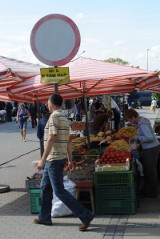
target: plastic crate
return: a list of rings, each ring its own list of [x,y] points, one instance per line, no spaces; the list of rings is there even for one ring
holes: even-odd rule
[[[103,185],[123,185],[134,186],[134,172],[132,171],[114,171],[110,172],[95,172],[94,175],[94,185],[97,187]]]
[[[136,198],[135,187],[127,186],[119,186],[116,185],[112,186],[104,186],[96,187],[95,190],[95,200],[99,200],[98,201],[102,200],[119,199],[135,200]]]
[[[116,199],[118,200],[95,200],[95,208],[96,214],[132,214],[136,213],[136,201],[134,200],[122,200]]]
[[[32,189],[40,188],[40,186],[41,180],[39,179],[29,179],[31,180],[27,179],[26,178],[25,183],[26,189],[29,189],[34,188]]]
[[[30,209],[32,214],[36,214],[39,213],[41,205],[41,189],[31,189],[29,190],[30,202]]]

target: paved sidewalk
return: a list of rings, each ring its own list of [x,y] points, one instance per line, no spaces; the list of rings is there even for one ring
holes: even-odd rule
[[[29,122],[28,128],[27,141],[22,143],[18,127],[14,121],[9,123],[0,124],[0,184],[7,184],[11,186],[11,191],[7,193],[0,193],[0,239],[48,239],[52,238],[59,239],[72,239],[70,238],[79,239],[81,238],[86,239],[92,238],[103,239],[118,239],[149,238],[159,238],[160,232],[160,192],[158,198],[154,199],[147,199],[140,198],[140,204],[137,213],[133,215],[108,215],[96,216],[87,232],[79,232],[78,229],[80,222],[78,218],[71,217],[53,218],[53,226],[49,227],[33,224],[33,219],[37,216],[30,213],[29,199],[28,194],[25,188],[25,181],[26,177],[31,175],[36,172],[36,168],[32,164],[32,160],[38,160],[40,156],[39,145],[36,135],[36,129],[32,129]],[[137,111],[154,121],[155,115],[146,108]]]

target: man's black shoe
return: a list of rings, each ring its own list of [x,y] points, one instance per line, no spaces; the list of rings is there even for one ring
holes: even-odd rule
[[[82,231],[86,231],[87,229],[90,225],[92,220],[94,219],[95,215],[96,214],[92,214],[91,218],[90,218],[84,222],[79,226],[79,230]]]
[[[49,226],[53,225],[52,224],[52,222],[43,222],[36,218],[34,220],[34,224],[39,224]]]

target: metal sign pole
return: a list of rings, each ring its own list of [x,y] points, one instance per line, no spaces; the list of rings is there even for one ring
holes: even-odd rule
[[[58,94],[58,83],[55,83],[54,86],[54,93]]]

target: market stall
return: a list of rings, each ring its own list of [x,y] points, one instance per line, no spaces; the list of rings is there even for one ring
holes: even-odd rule
[[[64,171],[69,175],[69,178],[76,182],[83,181],[87,182],[88,181],[93,182],[94,200],[95,210],[96,214],[115,213],[135,213],[137,206],[137,197],[136,192],[138,184],[137,186],[135,163],[131,149],[133,150],[133,145],[129,144],[129,139],[135,135],[136,130],[133,126],[127,126],[122,128],[117,132],[111,130],[106,132],[107,133],[100,132],[96,135],[90,135],[91,149],[87,149],[87,138],[83,136],[84,137],[78,137],[72,140],[73,156],[75,168],[75,172],[70,172],[67,163]]]
[[[76,186],[81,182],[81,188],[80,192],[86,190],[85,198],[81,199],[78,195],[80,201],[92,204],[92,210],[94,210],[96,214],[115,213],[135,213],[137,206],[136,186],[137,188],[136,172],[134,166],[135,163],[133,153],[130,151],[134,149],[130,142],[130,138],[134,136],[136,132],[135,126],[127,126],[120,129],[118,132],[114,130],[108,130],[105,132],[100,132],[95,135],[91,134],[89,135],[90,147],[88,147],[88,137],[84,136],[80,133],[86,126],[85,122],[72,122],[72,131],[77,133],[69,135],[72,142],[73,160],[75,170],[71,172],[67,163],[66,164],[64,170],[64,176],[67,175],[69,180],[73,181]],[[29,191],[31,208],[31,213],[38,213],[40,206],[40,189],[41,173],[36,173],[33,177],[26,180],[26,187]],[[88,187],[84,186],[84,182]]]

